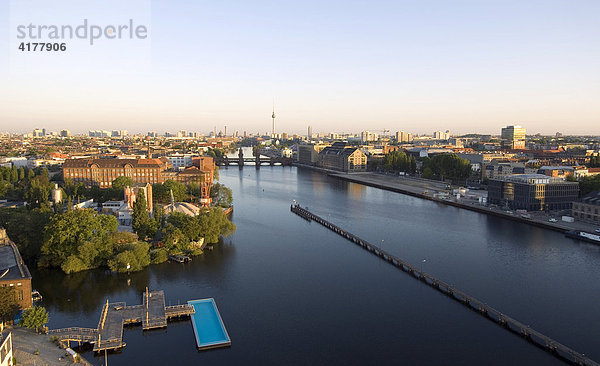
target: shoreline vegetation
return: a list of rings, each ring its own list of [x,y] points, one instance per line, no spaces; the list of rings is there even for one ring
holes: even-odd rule
[[[123,187],[131,185],[130,178],[118,177],[113,183],[113,187],[102,190],[97,188],[87,189],[68,180],[62,184],[64,203],[59,205],[51,204],[48,199],[53,185],[46,170],[3,169],[2,174],[11,183],[4,193],[27,198],[28,203],[26,207],[0,209],[0,226],[4,227],[26,261],[41,268],[59,268],[67,274],[103,267],[115,272],[132,272],[141,270],[151,264],[163,263],[172,255],[196,256],[202,254],[205,245],[219,243],[219,238],[229,236],[235,232],[237,226],[227,218],[232,208],[232,190],[219,183],[214,183],[211,195],[214,206],[202,208],[195,217],[178,212],[166,214],[161,203],[169,203],[172,191],[176,201],[184,201],[187,197],[193,203],[199,194],[199,187],[193,184],[187,185],[169,180],[162,184],[154,184],[155,198],[154,212],[148,212],[145,198],[142,191],[133,206],[132,219],[132,232],[118,231],[119,225],[116,216],[97,212],[92,209],[73,209],[73,201],[95,197],[97,202],[113,199],[122,199]]]

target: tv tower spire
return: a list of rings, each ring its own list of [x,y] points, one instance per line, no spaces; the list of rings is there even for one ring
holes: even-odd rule
[[[272,133],[271,137],[274,137],[275,133],[275,120],[276,116],[275,112],[274,97],[273,100],[273,104],[272,121],[273,119],[272,126]]]

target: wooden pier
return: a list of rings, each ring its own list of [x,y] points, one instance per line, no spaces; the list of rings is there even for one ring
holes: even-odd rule
[[[535,345],[545,350],[555,356],[569,363],[577,365],[600,366],[599,364],[586,356],[562,344],[497,310],[481,301],[426,273],[378,247],[337,226],[301,207],[297,203],[291,206],[292,212],[309,221],[315,221],[391,264],[467,307],[508,330],[519,335]]]
[[[101,313],[97,329],[75,327],[50,330],[49,335],[56,337],[62,343],[76,342],[80,343],[92,343],[94,351],[112,350],[121,348],[126,345],[123,341],[123,326],[129,324],[141,324],[143,330],[147,330],[166,327],[168,320],[193,314],[195,309],[188,304],[181,305],[165,306],[164,291],[149,291],[147,288],[142,297],[142,305],[127,306],[125,302],[105,303]]]

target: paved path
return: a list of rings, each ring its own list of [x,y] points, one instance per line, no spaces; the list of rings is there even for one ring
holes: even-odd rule
[[[81,363],[74,363],[72,358],[67,356],[66,351],[60,348],[47,337],[49,336],[37,334],[32,330],[16,326],[11,329],[6,329],[4,333],[12,332],[13,342],[13,357],[15,357],[18,365],[52,366],[77,365],[89,365],[91,364],[82,359]],[[36,350],[40,353],[35,355]]]

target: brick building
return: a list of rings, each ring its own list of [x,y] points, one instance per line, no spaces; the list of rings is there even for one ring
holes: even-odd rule
[[[14,287],[16,299],[21,309],[31,308],[32,304],[32,298],[31,275],[27,267],[24,263],[16,246],[7,236],[5,229],[0,228],[0,286],[5,287]]]
[[[214,161],[211,167],[207,161],[203,166],[204,170],[194,167],[189,167],[181,171],[173,169],[171,162],[165,157],[150,159],[67,159],[63,165],[63,173],[65,179],[71,179],[75,182],[82,182],[86,187],[97,186],[101,188],[107,188],[111,187],[113,180],[119,177],[123,176],[131,178],[135,184],[158,183],[163,183],[169,179],[180,182],[185,184],[194,182],[200,184],[208,180],[212,182],[214,167]]]

